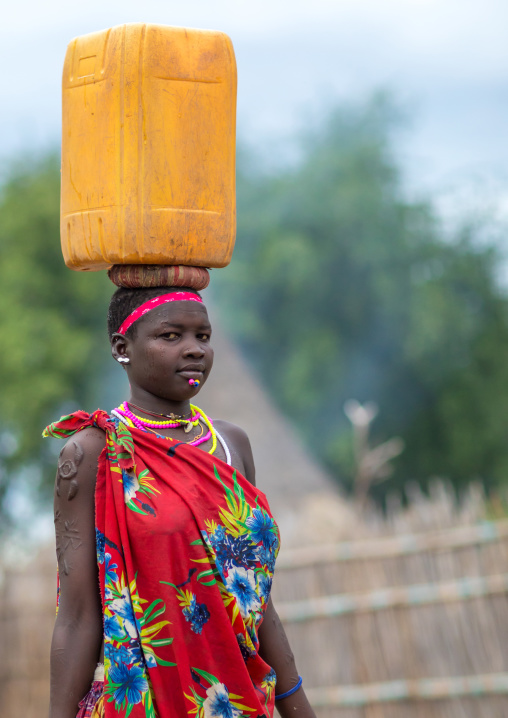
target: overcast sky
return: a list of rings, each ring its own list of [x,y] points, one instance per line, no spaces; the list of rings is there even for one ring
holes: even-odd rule
[[[0,58],[3,69],[0,122],[0,156],[59,142],[60,125],[60,77],[66,45],[72,37],[125,22],[140,21],[224,30],[233,38],[239,71],[238,133],[262,147],[271,137],[286,137],[334,101],[363,98],[377,88],[391,88],[404,105],[412,108],[413,124],[402,145],[405,164],[412,182],[436,186],[476,172],[503,175],[508,164],[508,146],[504,134],[508,113],[508,4],[507,0],[239,0],[187,0],[177,3],[170,0],[88,0],[82,4],[65,1],[15,0],[3,10],[0,31]]]

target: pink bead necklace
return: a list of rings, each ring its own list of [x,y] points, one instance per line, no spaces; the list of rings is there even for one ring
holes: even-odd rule
[[[177,428],[182,427],[184,423],[191,423],[199,426],[199,421],[203,418],[201,412],[195,411],[191,416],[189,420],[155,422],[134,415],[130,409],[127,402],[123,402],[118,408],[115,413],[126,418],[137,428],[141,430],[147,429],[151,431],[155,429]],[[186,443],[193,446],[197,446],[208,441],[214,437],[213,422],[207,417],[205,423],[209,429],[205,435],[201,435]]]
[[[127,402],[125,402],[116,410],[120,413],[126,416],[138,428],[150,428],[154,429],[171,428],[178,428],[188,424],[198,425],[197,424],[201,416],[198,412],[193,413],[189,419],[183,420],[177,420],[155,421],[136,416],[130,409]]]

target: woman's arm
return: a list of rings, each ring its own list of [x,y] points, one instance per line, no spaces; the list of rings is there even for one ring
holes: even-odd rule
[[[283,627],[270,598],[266,611],[265,616],[259,630],[260,654],[264,661],[273,668],[277,677],[276,690],[276,697],[291,690],[298,684],[299,678],[293,654]],[[303,687],[301,687],[285,699],[276,700],[275,706],[282,718],[288,718],[295,715],[299,718],[315,718],[315,714],[306,697]]]
[[[270,598],[264,618],[259,630],[260,654],[267,664],[274,669],[277,677],[276,695],[285,693],[298,685],[299,677],[293,654],[283,627]],[[240,428],[227,422],[220,421],[215,423],[220,425],[219,430],[226,440],[231,450],[233,465],[241,471],[247,480],[255,486],[255,469],[251,446],[247,434]],[[315,718],[315,714],[306,697],[303,687],[299,687],[293,694],[276,702],[276,707],[282,718],[293,716],[300,718]]]
[[[95,533],[95,489],[98,457],[105,445],[105,435],[100,429],[90,427],[73,436],[65,445],[59,457],[54,496],[56,545],[60,583],[60,599],[51,648],[51,685],[49,718],[75,718],[79,702],[90,688],[96,664],[99,660],[102,642],[102,614],[98,578]]]

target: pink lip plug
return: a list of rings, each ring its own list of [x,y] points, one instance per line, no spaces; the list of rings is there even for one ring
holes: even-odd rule
[[[192,379],[189,379],[189,385],[194,387],[198,387],[201,381],[190,378]]]

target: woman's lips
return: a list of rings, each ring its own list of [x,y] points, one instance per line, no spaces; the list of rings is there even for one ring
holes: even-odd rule
[[[177,372],[182,376],[187,379],[196,379],[201,380],[203,376],[204,371],[194,370],[182,370]]]

